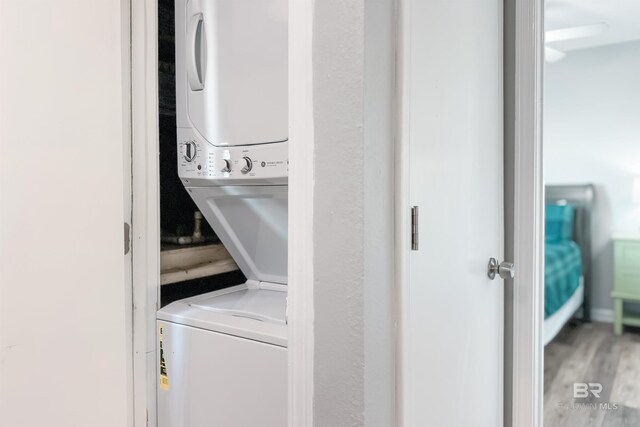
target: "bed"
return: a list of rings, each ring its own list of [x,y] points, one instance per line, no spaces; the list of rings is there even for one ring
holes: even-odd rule
[[[582,321],[591,322],[591,303],[590,298],[592,285],[591,258],[592,254],[591,237],[592,214],[595,189],[591,183],[584,185],[554,185],[546,186],[545,207],[545,303],[544,344],[549,343],[569,320],[579,315]]]

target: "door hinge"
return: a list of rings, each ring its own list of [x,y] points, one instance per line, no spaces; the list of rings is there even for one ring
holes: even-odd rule
[[[126,255],[129,253],[130,249],[130,226],[129,224],[125,222],[124,225],[124,254]]]
[[[415,251],[419,250],[419,207],[414,205],[411,209],[411,249]]]

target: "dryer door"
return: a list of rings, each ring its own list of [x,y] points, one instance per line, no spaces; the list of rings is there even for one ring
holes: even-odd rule
[[[200,135],[213,145],[220,146],[246,145],[285,141],[288,134],[288,83],[287,79],[288,47],[287,0],[188,0],[185,18],[185,34],[177,35],[178,42],[184,40],[184,55],[188,116],[193,126]]]
[[[187,190],[205,217],[247,278],[259,281],[287,284],[288,186],[227,186],[225,187],[189,187]]]

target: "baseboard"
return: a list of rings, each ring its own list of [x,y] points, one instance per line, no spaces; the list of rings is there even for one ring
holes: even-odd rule
[[[592,308],[591,313],[591,317],[593,321],[609,323],[613,323],[614,315],[612,309],[608,309]]]

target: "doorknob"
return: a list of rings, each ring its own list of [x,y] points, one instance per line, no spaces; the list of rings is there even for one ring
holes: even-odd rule
[[[488,271],[487,275],[491,280],[495,280],[496,273],[503,279],[513,279],[515,276],[515,267],[513,263],[507,262],[504,261],[500,263],[494,258],[490,258],[488,266]]]

